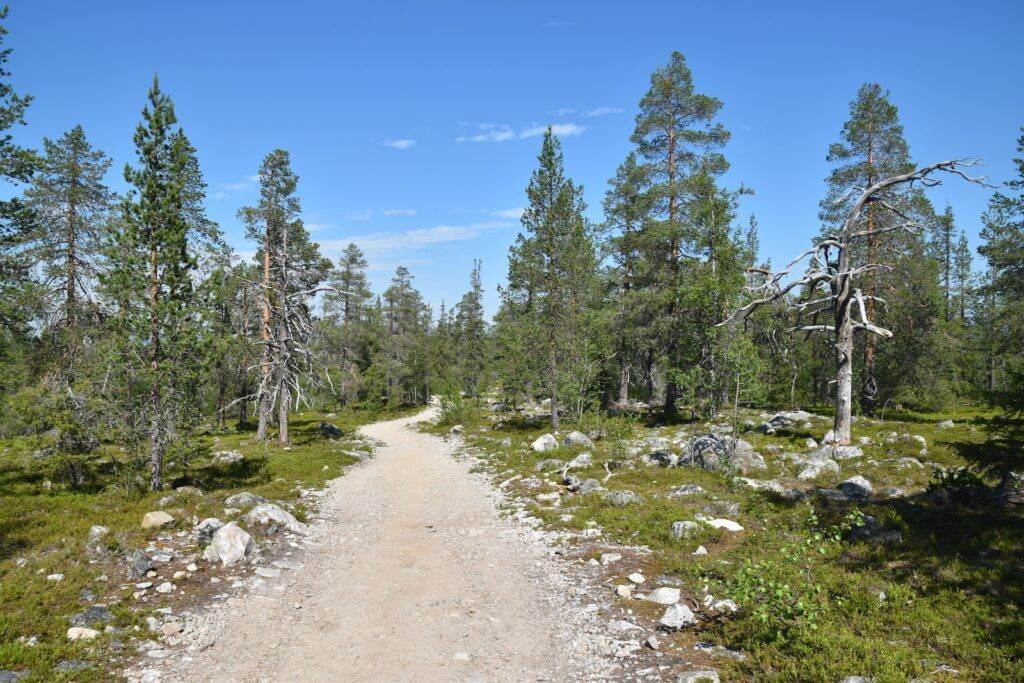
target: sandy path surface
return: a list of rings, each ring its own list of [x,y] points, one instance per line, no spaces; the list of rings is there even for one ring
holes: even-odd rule
[[[412,417],[364,426],[362,433],[383,443],[371,461],[355,467],[329,486],[305,550],[295,556],[302,566],[283,574],[232,607],[209,613],[212,644],[177,664],[180,668],[163,680],[228,681],[496,681],[573,680],[592,678],[585,670],[593,662],[573,644],[573,619],[566,619],[565,578],[557,591],[557,561],[496,512],[493,490],[483,478],[469,472],[467,464],[452,459],[447,441],[415,431],[414,423],[429,418],[430,410]]]

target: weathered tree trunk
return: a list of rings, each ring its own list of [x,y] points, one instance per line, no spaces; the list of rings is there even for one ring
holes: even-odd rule
[[[847,315],[838,327],[835,346],[837,373],[836,405],[834,423],[834,429],[835,441],[840,444],[849,444],[851,440],[852,399],[853,357],[853,328]]]
[[[261,390],[259,394],[257,439],[263,441],[267,439],[267,433],[271,415],[271,408],[269,392],[271,366],[270,357],[270,331],[271,312],[270,289],[270,274],[271,262],[269,233],[264,238],[264,250],[263,261],[261,334],[263,343],[263,351],[261,365]]]
[[[289,389],[286,382],[282,381],[279,392],[278,403],[278,417],[279,443],[283,446],[290,445],[288,417],[290,398]]]
[[[625,363],[621,364],[619,378],[618,401],[622,405],[628,402],[629,376],[629,366]]]

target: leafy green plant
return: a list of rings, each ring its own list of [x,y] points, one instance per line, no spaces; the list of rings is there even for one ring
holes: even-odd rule
[[[721,582],[724,590],[754,622],[762,638],[770,641],[795,639],[807,632],[817,630],[819,618],[826,606],[827,597],[816,575],[816,568],[850,530],[864,524],[864,516],[856,507],[838,523],[820,529],[816,512],[810,507],[805,523],[806,532],[796,539],[781,545],[776,554],[768,559],[745,560],[735,573]]]
[[[476,412],[473,403],[465,398],[457,389],[449,388],[439,395],[439,406],[440,410],[438,424],[442,426],[449,426],[468,423],[473,417]]]

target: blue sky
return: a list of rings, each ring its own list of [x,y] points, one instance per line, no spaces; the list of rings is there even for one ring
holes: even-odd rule
[[[121,167],[134,156],[130,141],[152,76],[157,72],[199,154],[210,191],[208,210],[238,250],[248,250],[234,212],[256,198],[253,177],[264,154],[277,147],[291,151],[307,223],[329,256],[353,239],[366,249],[378,289],[398,262],[409,266],[428,302],[455,301],[466,288],[473,258],[482,258],[489,312],[496,308],[496,286],[504,277],[507,249],[519,229],[517,215],[545,124],[562,131],[567,171],[584,186],[591,217],[598,221],[607,180],[628,151],[636,106],[652,73],[677,49],[687,57],[699,89],[725,101],[721,119],[734,135],[726,151],[732,165],[726,182],[754,189],[741,208],[759,218],[763,255],[780,263],[817,233],[817,204],[824,191],[826,147],[836,139],[859,84],[880,81],[899,107],[914,159],[923,163],[956,156],[982,156],[992,182],[1006,180],[1024,110],[1024,51],[1020,49],[1023,2],[689,2],[389,2],[139,1],[10,0],[9,35],[15,88],[36,98],[16,139],[31,147],[80,123],[93,143],[114,158],[110,184],[121,190]],[[931,193],[940,208],[948,200],[975,243],[988,191],[952,181]]]

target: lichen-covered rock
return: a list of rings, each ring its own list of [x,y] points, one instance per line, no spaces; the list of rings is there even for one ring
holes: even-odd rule
[[[216,532],[224,526],[223,522],[216,518],[205,518],[193,527],[193,535],[199,544],[206,544],[210,542]]]
[[[671,536],[674,540],[679,540],[687,538],[696,533],[700,530],[700,525],[693,521],[686,520],[682,521],[676,521],[672,523],[670,532]]]
[[[135,550],[129,559],[128,579],[136,579],[140,578],[153,568],[153,561],[141,550]]]
[[[638,494],[632,491],[627,490],[607,491],[603,496],[604,501],[616,507],[623,507],[634,504],[638,504],[643,501],[642,497]]]
[[[253,507],[260,504],[268,502],[266,498],[250,492],[241,492],[230,496],[225,500],[225,504],[231,507],[244,508]]]
[[[531,445],[532,449],[537,452],[545,452],[557,449],[558,445],[557,439],[551,433],[546,433],[537,438]]]
[[[871,496],[873,492],[873,488],[869,480],[860,475],[856,475],[840,483],[837,488],[853,498],[865,498]]]
[[[594,442],[586,435],[578,431],[571,431],[563,440],[563,445],[568,447],[577,448],[587,448],[591,449],[595,448]]]
[[[823,475],[828,474],[838,475],[840,471],[839,465],[834,460],[826,459],[817,459],[806,463],[806,466],[797,474],[797,478],[803,481],[808,481],[813,480]]]
[[[294,516],[282,508],[272,503],[264,503],[255,507],[243,518],[251,523],[267,525],[275,525],[286,529],[294,533],[304,534],[308,533],[308,525],[298,521]]]

